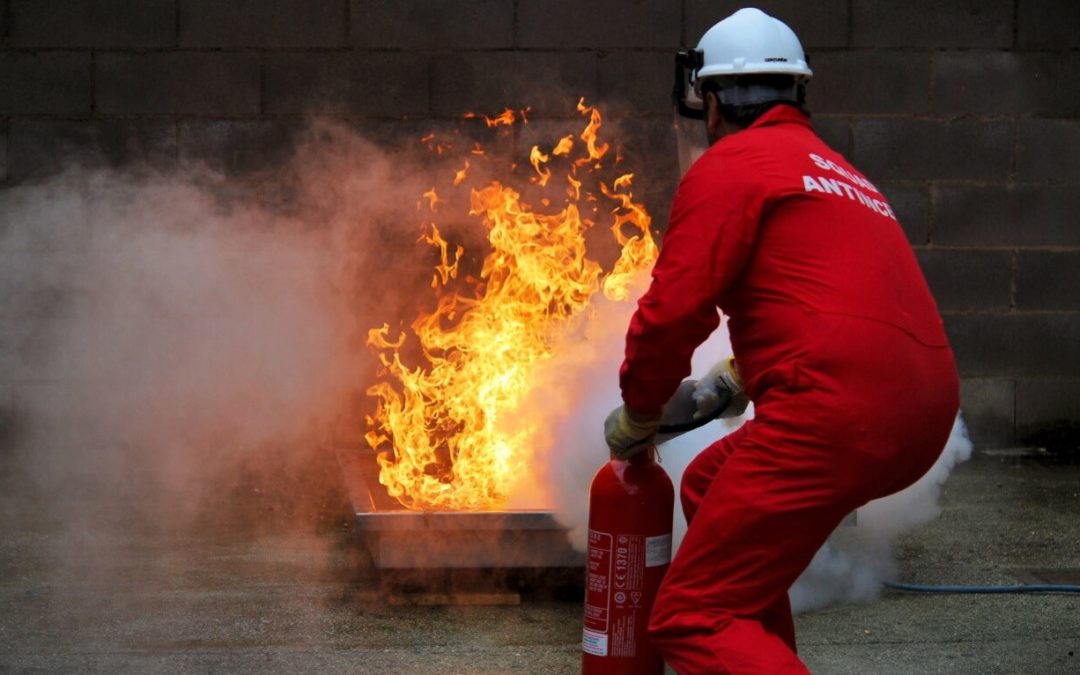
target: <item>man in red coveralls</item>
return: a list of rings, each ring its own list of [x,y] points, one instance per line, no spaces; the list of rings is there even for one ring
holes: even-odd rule
[[[798,656],[787,591],[844,516],[869,501],[903,489],[925,473],[942,451],[958,409],[958,381],[954,361],[934,302],[891,206],[873,184],[816,136],[802,107],[805,83],[812,75],[797,37],[785,24],[755,9],[744,9],[712,27],[693,51],[683,53],[676,91],[680,112],[703,118],[710,146],[682,178],[651,284],[630,324],[620,380],[624,403],[604,423],[612,453],[624,458],[651,445],[665,403],[689,373],[691,354],[719,324],[718,307],[728,318],[735,363],[719,365],[709,377],[738,398],[746,396],[755,403],[755,418],[700,453],[685,471],[680,494],[689,529],[655,599],[649,635],[678,673],[806,673]]]

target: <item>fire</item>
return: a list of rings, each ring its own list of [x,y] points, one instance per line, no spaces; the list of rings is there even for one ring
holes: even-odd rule
[[[546,186],[548,181],[552,175],[552,171],[549,169],[540,166],[550,161],[550,156],[541,152],[538,146],[533,146],[530,155],[530,161],[539,177],[538,184],[542,187]]]
[[[559,336],[571,330],[600,292],[612,300],[626,300],[631,277],[652,264],[658,254],[647,211],[630,193],[632,174],[617,176],[608,185],[600,175],[609,144],[598,142],[601,113],[581,100],[577,108],[589,120],[580,135],[582,155],[571,157],[575,139],[564,136],[548,154],[533,146],[529,158],[536,175],[522,187],[538,193],[544,212],[533,209],[510,182],[514,176],[482,186],[470,186],[468,216],[480,220],[486,228],[488,247],[477,278],[459,271],[465,248],[447,242],[434,222],[426,223],[421,239],[440,252],[431,283],[436,293],[435,310],[419,315],[405,332],[392,336],[388,324],[370,331],[368,341],[382,363],[381,380],[367,390],[378,404],[368,421],[367,442],[379,452],[380,482],[407,508],[427,510],[493,510],[503,506],[517,474],[530,455],[530,436],[536,426],[505,424],[506,420],[528,415],[521,407],[537,369],[549,357]],[[586,190],[588,207],[581,207],[582,185],[588,180],[610,204],[611,228],[622,253],[608,271],[588,254],[585,233],[595,220],[582,215],[581,208],[595,211],[596,194]],[[401,349],[414,339],[424,362],[413,366],[404,362]],[[434,187],[423,195],[431,212],[454,201],[438,197]],[[496,118],[482,117],[489,126],[514,124],[517,116],[509,109]],[[454,177],[454,187],[466,182],[464,168]],[[549,181],[559,171],[566,180]]]
[[[522,123],[527,123],[527,115],[530,111],[530,107],[522,110],[516,111],[507,107],[503,112],[496,116],[480,115],[483,119],[488,127],[507,126],[513,125],[520,116]],[[464,116],[468,119],[472,119],[478,116],[474,113],[469,112]]]
[[[468,170],[470,168],[470,164],[468,160],[466,160],[463,168],[455,172],[455,176],[453,184],[456,187],[460,185],[466,179]]]

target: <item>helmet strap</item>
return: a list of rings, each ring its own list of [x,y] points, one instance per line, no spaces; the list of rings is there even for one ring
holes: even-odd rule
[[[725,87],[721,86],[716,91],[719,102],[724,105],[737,106],[751,105],[769,102],[780,101],[799,103],[798,83],[794,83],[786,87],[775,87],[764,84],[751,84],[743,85],[735,84]]]

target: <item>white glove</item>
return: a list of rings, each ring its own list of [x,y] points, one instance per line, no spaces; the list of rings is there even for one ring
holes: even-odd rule
[[[702,415],[713,414],[722,403],[722,391],[730,396],[730,400],[719,416],[723,418],[739,416],[744,413],[749,403],[749,399],[744,390],[742,381],[736,369],[734,357],[727,357],[712,367],[706,376],[696,382],[692,396],[697,408],[693,417],[698,420]]]
[[[641,417],[633,414],[624,406],[619,406],[610,413],[604,423],[606,442],[612,455],[622,460],[628,459],[652,445],[661,419],[661,414],[657,414],[651,417]]]
[[[656,443],[662,443],[705,424],[713,419],[735,417],[744,413],[749,402],[734,366],[733,359],[728,358],[718,364],[701,380],[684,380],[663,408],[656,439]]]

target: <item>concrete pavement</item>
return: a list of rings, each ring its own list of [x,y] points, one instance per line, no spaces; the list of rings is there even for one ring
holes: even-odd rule
[[[519,607],[397,607],[387,604],[340,514],[308,528],[243,528],[230,521],[180,530],[142,524],[137,508],[127,515],[110,513],[93,528],[86,517],[68,518],[21,494],[4,499],[0,556],[0,672],[111,672],[575,673],[578,669],[580,601],[576,591],[527,593]],[[814,672],[840,675],[860,673],[1080,673],[1080,595],[933,596],[888,592],[873,604],[836,606],[797,618],[801,654]],[[1074,579],[1080,566],[1080,465],[1051,458],[977,455],[948,479],[941,518],[904,538],[898,552],[903,580],[930,583],[1009,583],[1040,578]]]

